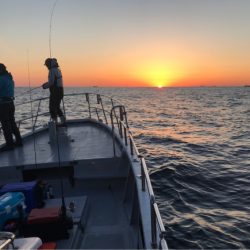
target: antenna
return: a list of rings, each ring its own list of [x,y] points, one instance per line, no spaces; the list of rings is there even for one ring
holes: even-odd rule
[[[51,40],[52,28],[52,24],[53,16],[56,5],[58,1],[59,0],[56,0],[53,5],[51,12],[50,20],[49,33],[49,48],[50,58],[52,58],[52,48],[51,44],[52,38]]]

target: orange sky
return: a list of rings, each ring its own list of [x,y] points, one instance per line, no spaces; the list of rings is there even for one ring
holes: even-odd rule
[[[242,0],[234,1],[230,0],[190,1],[177,0],[173,1],[159,0],[155,1],[145,0],[134,1],[130,0],[124,1],[109,0],[101,2],[97,0],[75,1],[59,0],[56,6],[52,21],[51,40],[52,56],[57,58],[62,70],[65,86],[136,86],[205,86],[244,85],[250,83],[250,34],[249,29],[250,17],[248,11],[250,7],[250,1]],[[7,68],[13,75],[17,86],[27,86],[29,77],[33,86],[37,86],[46,81],[48,72],[43,64],[45,59],[49,56],[49,21],[54,0],[42,1],[35,1],[29,0],[23,1],[9,0],[2,3],[4,11],[0,17],[2,27],[0,44],[1,52],[1,62],[6,64]],[[28,63],[31,71],[28,77]]]

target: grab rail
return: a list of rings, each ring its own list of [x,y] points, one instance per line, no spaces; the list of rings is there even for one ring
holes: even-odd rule
[[[118,101],[112,97],[104,95],[102,95],[94,93],[90,93],[82,92],[84,93],[80,93],[66,94],[64,96],[64,100],[67,98],[79,96],[85,96],[88,107],[87,111],[90,118],[97,109],[101,111],[102,114],[106,124],[108,124],[107,114],[110,113],[110,110],[112,106],[115,102],[119,104],[119,101]],[[20,106],[29,105],[30,103],[34,103],[38,102],[37,107],[38,108],[33,108],[32,113],[26,111],[27,117],[17,120],[17,124],[19,124],[19,128],[23,122],[29,120],[34,120],[34,123],[30,126],[32,129],[36,127],[38,117],[49,115],[49,112],[40,112],[41,107],[44,102],[48,103],[49,96],[46,97],[42,97],[34,99],[20,103],[15,104],[16,108]],[[110,102],[110,106],[109,111],[105,109],[103,102],[103,98]],[[100,108],[95,107],[91,106],[93,103],[91,103],[91,96],[93,100],[94,95],[96,102],[97,100],[97,104],[100,104]],[[65,115],[67,116],[67,112],[66,103],[65,106],[63,101],[63,103],[63,110]],[[100,120],[99,117],[98,120]]]
[[[142,191],[145,191],[146,184],[149,193],[150,199],[151,221],[151,237],[152,247],[155,248],[157,247],[157,230],[157,224],[160,232],[159,236],[160,240],[158,246],[161,249],[168,249],[166,241],[166,231],[161,218],[158,206],[155,200],[155,197],[150,179],[147,168],[145,160],[141,155],[138,150],[135,143],[131,132],[128,126],[125,107],[120,105],[118,106],[114,106],[111,111],[112,132],[114,132],[113,117],[113,113],[116,117],[115,109],[119,108],[123,114],[119,116],[123,119],[121,119],[119,124],[118,129],[121,139],[124,139],[125,144],[127,147],[127,137],[129,138],[129,142],[130,153],[132,157],[135,155],[140,159],[141,165],[141,175]],[[126,122],[124,124],[124,116]],[[123,127],[124,129],[120,128]]]

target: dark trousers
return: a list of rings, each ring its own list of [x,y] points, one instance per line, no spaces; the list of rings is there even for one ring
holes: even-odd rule
[[[13,145],[13,139],[12,134],[14,134],[17,143],[23,142],[21,137],[20,132],[16,124],[14,115],[15,113],[15,109],[14,102],[12,101],[9,102],[4,103],[0,103],[0,119],[2,127],[3,132],[5,139],[7,145]]]
[[[56,119],[59,115],[59,117],[63,116],[63,113],[60,107],[60,104],[63,98],[63,88],[58,87],[50,91],[49,109],[50,113],[52,119]]]

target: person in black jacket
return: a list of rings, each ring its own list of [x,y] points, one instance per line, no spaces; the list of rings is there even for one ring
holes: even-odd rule
[[[4,136],[5,137],[6,145],[1,148],[0,151],[4,151],[11,150],[16,146],[22,146],[22,140],[19,129],[18,128],[16,124],[14,114],[15,114],[14,97],[14,82],[11,74],[6,70],[6,66],[4,64],[0,63],[0,119]],[[12,135],[14,134],[15,138],[16,138],[16,142],[14,143]]]
[[[65,125],[66,120],[64,115],[60,107],[60,104],[63,98],[64,94],[63,83],[62,74],[60,69],[56,58],[47,58],[45,61],[45,65],[48,69],[49,70],[48,81],[42,85],[43,89],[45,89],[49,88],[50,92],[50,96],[49,109],[52,120],[57,124],[57,118],[59,115],[61,122],[61,123]]]

